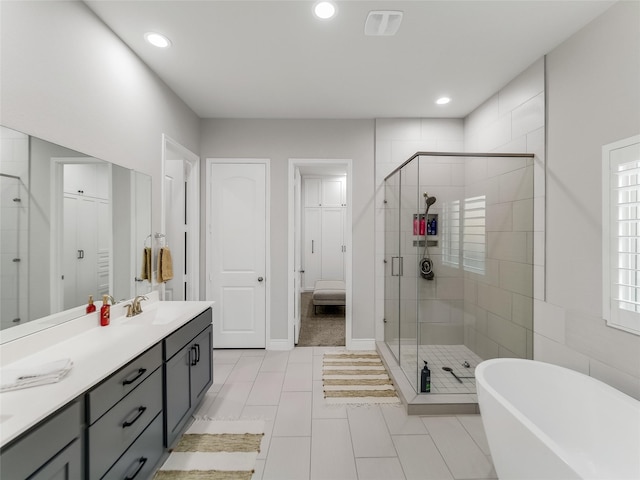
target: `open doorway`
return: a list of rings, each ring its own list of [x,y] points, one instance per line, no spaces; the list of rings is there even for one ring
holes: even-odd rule
[[[290,326],[295,344],[299,346],[349,346],[351,334],[351,224],[350,185],[351,160],[303,160],[289,159],[289,205],[290,231],[289,240],[290,248],[289,262],[291,275],[289,281],[289,302]]]
[[[160,291],[162,300],[199,300],[199,157],[167,136],[163,134],[162,232],[155,235],[157,249],[161,247],[171,248],[173,277],[160,283]]]

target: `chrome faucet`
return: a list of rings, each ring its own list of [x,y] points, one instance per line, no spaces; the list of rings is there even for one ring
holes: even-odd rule
[[[142,313],[141,302],[141,301],[149,299],[145,296],[143,295],[139,295],[134,298],[134,299],[132,303],[132,316]]]

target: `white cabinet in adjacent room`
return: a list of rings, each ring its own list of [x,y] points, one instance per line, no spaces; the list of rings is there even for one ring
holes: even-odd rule
[[[110,203],[108,191],[108,173],[102,165],[88,164],[70,164],[64,166],[64,193],[62,211],[64,230],[62,236],[62,266],[63,308],[67,309],[86,303],[89,295],[93,295],[94,300],[100,300],[102,295],[109,293],[110,251],[111,227]]]
[[[303,247],[304,275],[303,290],[313,290],[316,280],[345,280],[345,232],[346,204],[345,177],[337,176],[328,177],[303,177],[303,194],[304,198]]]
[[[345,209],[341,207],[329,207],[321,209],[321,254],[322,258],[321,267],[321,279],[328,280],[344,280],[344,225]]]
[[[303,187],[304,201],[304,207],[346,207],[346,177],[342,176],[330,176],[328,177],[304,177]]]

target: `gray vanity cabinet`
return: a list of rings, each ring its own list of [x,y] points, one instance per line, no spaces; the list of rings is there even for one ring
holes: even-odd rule
[[[5,479],[69,480],[78,480],[82,479],[81,416],[81,405],[76,400],[57,413],[48,418],[23,437],[2,450],[0,457],[0,478]]]
[[[149,474],[156,465],[163,453],[162,432],[158,427],[162,420],[162,369],[161,344],[157,345],[138,357],[86,394],[87,404],[87,470],[89,479],[114,478],[145,478],[144,471]],[[153,432],[158,432],[154,438]]]
[[[213,382],[212,353],[212,312],[210,308],[206,310],[164,340],[165,374],[165,445],[171,448],[182,433],[190,416],[198,405]]]
[[[146,480],[151,478],[163,459],[168,455],[167,447],[172,447],[187,427],[190,416],[198,406],[213,381],[212,348],[212,310],[209,308],[140,354],[99,383],[79,393],[78,397],[0,449],[0,480]],[[33,388],[33,395],[40,394]]]

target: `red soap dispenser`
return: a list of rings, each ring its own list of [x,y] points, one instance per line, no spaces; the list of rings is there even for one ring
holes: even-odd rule
[[[100,310],[100,324],[101,326],[105,326],[109,325],[110,321],[110,308],[108,295],[103,295],[103,302],[102,306]]]
[[[86,312],[87,314],[92,313],[96,311],[96,307],[94,303],[93,296],[94,295],[89,295],[89,298],[88,303],[86,308]]]

